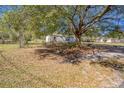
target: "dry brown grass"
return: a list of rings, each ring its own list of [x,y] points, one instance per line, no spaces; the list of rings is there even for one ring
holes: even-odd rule
[[[63,57],[52,53],[45,53],[39,52],[41,53],[40,56],[36,53],[36,49],[38,48],[29,48],[25,49],[16,49],[11,51],[5,52],[2,54],[6,57],[4,58],[0,57],[0,87],[67,87],[65,88],[72,87],[116,87],[122,82],[121,73],[111,68],[109,68],[102,66],[98,64],[92,64],[91,66],[90,62],[81,62],[80,64],[76,65],[71,64],[67,63],[60,63],[63,61]]]

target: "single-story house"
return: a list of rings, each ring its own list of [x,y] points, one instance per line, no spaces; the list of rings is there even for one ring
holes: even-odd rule
[[[70,42],[71,43],[76,41],[76,38],[72,37],[65,37],[62,35],[59,34],[55,35],[50,35],[46,36],[46,43],[69,43]]]

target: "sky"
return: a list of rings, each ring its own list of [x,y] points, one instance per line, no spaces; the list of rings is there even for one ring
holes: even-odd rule
[[[5,12],[15,10],[13,9],[17,9],[18,8],[14,6],[16,5],[0,5],[0,16],[2,16]]]
[[[4,12],[12,10],[11,6],[1,5],[0,6],[0,17]]]

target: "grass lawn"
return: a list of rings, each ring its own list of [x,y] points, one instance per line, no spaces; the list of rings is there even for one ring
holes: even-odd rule
[[[1,45],[0,47],[3,49],[8,49],[13,51],[4,51],[0,57],[0,87],[66,87],[64,88],[73,87],[117,87],[119,83],[123,80],[121,76],[121,73],[111,68],[104,67],[97,64],[92,64],[89,62],[87,61],[79,63],[81,64],[75,65],[67,63],[60,63],[63,61],[63,57],[61,56],[50,53],[47,53],[44,51],[39,50],[40,48],[26,48],[20,49],[19,50],[18,45]],[[41,52],[39,53],[38,51],[39,51]]]

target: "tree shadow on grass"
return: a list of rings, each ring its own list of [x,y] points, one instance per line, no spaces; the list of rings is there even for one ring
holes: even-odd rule
[[[61,54],[59,50],[59,53],[58,54],[57,49],[47,48],[43,48],[45,49],[35,49],[35,54],[42,55],[46,55],[46,56],[50,54],[59,55],[59,56],[63,56],[62,52]]]
[[[106,49],[106,52],[109,52],[120,53],[124,54],[124,46],[116,46],[104,45],[93,45],[93,47],[104,49]]]
[[[109,67],[115,70],[117,70],[123,72],[124,72],[124,64],[120,63],[116,60],[110,60],[112,59],[108,60],[104,60],[97,62],[92,62],[90,63],[91,65],[96,64],[98,64],[105,67]]]
[[[66,49],[62,49],[50,48],[46,48],[42,49],[35,49],[35,54],[37,54],[38,55],[40,59],[48,57],[50,54],[63,57],[64,60],[61,62],[58,63],[67,63],[76,64],[76,65],[80,63],[81,61],[78,59],[81,57],[81,53],[78,51],[67,51]]]

